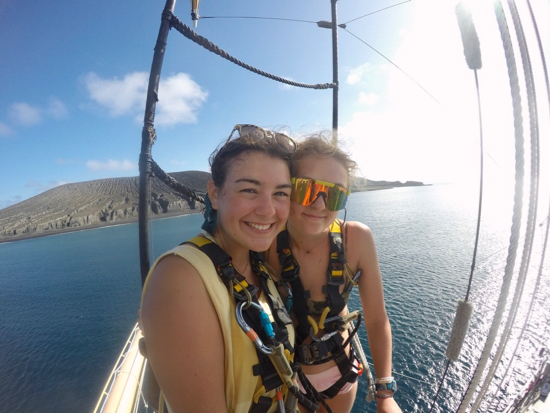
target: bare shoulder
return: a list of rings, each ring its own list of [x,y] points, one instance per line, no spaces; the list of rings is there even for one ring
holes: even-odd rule
[[[174,411],[200,411],[225,411],[224,384],[224,354],[223,337],[218,316],[201,276],[191,263],[177,255],[168,255],[160,260],[150,275],[142,302],[141,319],[147,346],[148,357],[160,385]],[[202,395],[204,387],[209,387],[212,391],[210,395]]]
[[[346,257],[349,264],[354,272],[360,271],[364,274],[375,274],[379,272],[378,258],[373,235],[371,229],[366,225],[357,221],[345,222],[343,229],[344,237],[344,247],[346,251]],[[368,276],[361,276],[362,280]]]
[[[161,290],[171,291],[172,287],[176,287],[186,281],[191,282],[195,279],[199,279],[197,270],[186,260],[176,255],[167,255],[162,257],[148,277],[144,294],[144,300],[157,294]],[[177,293],[177,288],[173,293]]]
[[[176,255],[167,255],[160,260],[148,278],[147,285],[144,295],[142,305],[142,316],[145,318],[149,316],[156,318],[166,316],[162,313],[173,313],[173,311],[184,310],[197,306],[201,307],[208,303],[206,288],[196,268],[186,260]]]
[[[375,249],[374,238],[371,229],[366,225],[357,221],[350,221],[345,223],[343,227],[344,241],[348,254],[354,255],[355,253],[364,254],[366,249],[368,250]]]
[[[367,235],[372,233],[370,228],[365,224],[361,222],[357,221],[347,221],[344,223],[343,230],[345,235],[346,230],[346,228],[348,232],[348,236],[352,237],[363,236]]]

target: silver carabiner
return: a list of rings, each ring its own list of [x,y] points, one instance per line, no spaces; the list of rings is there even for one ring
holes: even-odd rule
[[[314,333],[313,331],[313,327],[310,327],[310,336],[313,340],[317,342],[326,341],[332,337],[333,336],[339,333],[337,330],[326,334],[321,337],[317,337]]]
[[[246,322],[242,314],[242,309],[248,302],[241,302],[237,304],[235,312],[237,322],[246,334],[260,351],[265,354],[268,355],[273,353],[273,349],[264,345],[262,341],[257,334]],[[262,312],[263,308],[258,304],[251,301],[251,306]]]

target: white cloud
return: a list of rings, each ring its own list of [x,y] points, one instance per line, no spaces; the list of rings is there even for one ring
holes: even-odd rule
[[[62,119],[68,117],[68,110],[65,104],[59,99],[55,97],[50,97],[48,105],[44,108],[37,106],[31,105],[25,102],[17,102],[12,104],[9,113],[9,117],[14,124],[25,126],[30,126],[39,124],[46,118]],[[0,122],[0,136],[4,134],[9,134],[13,132],[10,127]]]
[[[146,72],[136,72],[127,74],[121,81],[117,78],[111,79],[103,79],[94,73],[89,73],[83,78],[90,95],[90,98],[100,105],[107,108],[111,116],[115,117],[132,113],[137,110],[140,103],[144,106],[148,77]]]
[[[103,79],[93,72],[88,74],[83,78],[92,100],[101,106],[105,107],[111,116],[133,115],[138,122],[142,122],[149,75],[145,72],[135,72],[127,74],[122,80],[117,78],[109,79]],[[161,80],[159,86],[159,102],[157,103],[155,120],[158,126],[171,126],[181,123],[191,123],[196,122],[196,112],[206,100],[208,93],[204,90],[185,73],[180,73]]]
[[[33,106],[23,102],[13,103],[11,107],[9,115],[13,122],[22,125],[34,125],[40,123],[42,119],[41,109],[39,107]]]
[[[60,100],[52,96],[49,101],[48,107],[47,107],[46,111],[48,115],[55,119],[62,119],[68,117],[68,110],[65,104]]]
[[[90,170],[94,172],[101,171],[121,171],[138,170],[138,165],[128,160],[119,161],[110,159],[105,162],[95,160],[91,160],[87,161],[86,165]]]
[[[8,126],[7,124],[0,122],[0,136],[6,136],[11,135],[14,133],[13,129]]]
[[[363,81],[365,77],[373,75],[377,70],[371,63],[367,62],[359,66],[351,69],[350,69],[347,77],[346,78],[346,83],[350,85],[354,85],[359,83]]]
[[[196,112],[206,100],[208,93],[204,90],[195,82],[191,78],[188,74],[183,73],[179,73],[160,82],[159,89],[159,94],[158,113],[156,117],[157,125],[172,126],[179,123],[192,123],[196,122]]]
[[[378,95],[374,93],[370,93],[368,94],[364,92],[360,92],[358,99],[358,103],[369,106],[375,105],[379,100],[379,95]]]

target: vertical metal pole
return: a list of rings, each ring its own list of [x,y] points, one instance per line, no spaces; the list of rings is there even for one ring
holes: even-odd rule
[[[331,0],[332,28],[332,40],[333,62],[333,83],[336,85],[333,89],[333,122],[332,126],[333,132],[333,139],[336,139],[338,128],[338,95],[339,91],[338,58],[338,35],[337,31],[338,27],[337,16],[337,0]]]
[[[176,0],[167,0],[165,6],[162,16],[161,24],[155,47],[149,80],[142,134],[142,138],[141,151],[139,159],[139,170],[140,174],[139,183],[139,240],[140,260],[141,280],[143,285],[150,269],[148,224],[150,217],[150,201],[149,197],[151,186],[151,149],[156,137],[154,126],[154,120],[161,70],[169,32],[171,27],[170,24],[169,15],[173,12]]]

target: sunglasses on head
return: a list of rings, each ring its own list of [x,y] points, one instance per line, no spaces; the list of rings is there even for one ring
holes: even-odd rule
[[[296,143],[287,135],[283,133],[279,132],[275,132],[268,130],[262,128],[255,125],[247,124],[236,124],[233,129],[226,143],[230,141],[235,133],[236,132],[240,138],[246,137],[250,137],[258,139],[269,138],[274,139],[277,144],[283,149],[289,152],[295,152],[296,148]]]
[[[337,184],[333,183],[305,178],[292,178],[291,181],[292,184],[291,199],[292,200],[304,206],[311,205],[320,195],[324,199],[327,209],[331,211],[338,211],[344,208],[351,191]]]

